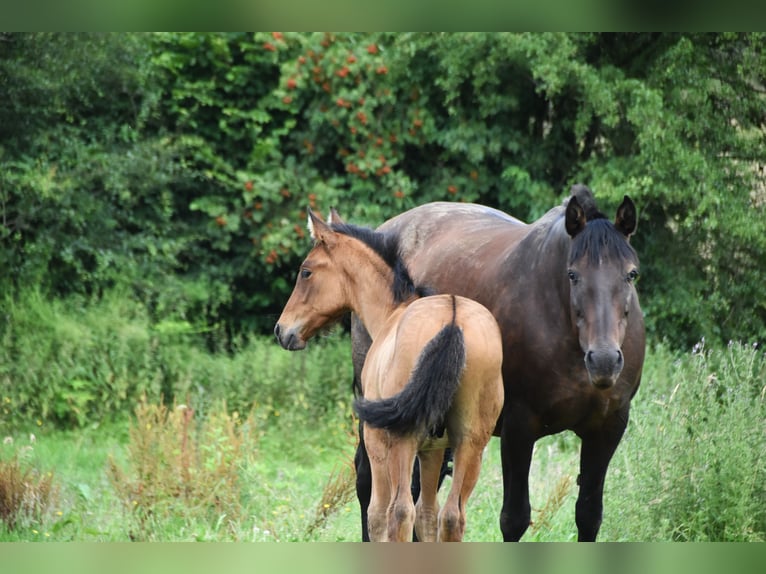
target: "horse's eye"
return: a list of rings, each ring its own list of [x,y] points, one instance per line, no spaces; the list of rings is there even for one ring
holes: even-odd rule
[[[307,279],[311,276],[312,272],[311,270],[306,268],[302,268],[300,272],[300,277],[303,279]]]
[[[638,278],[639,274],[638,270],[634,269],[628,273],[627,277],[627,281],[630,283],[634,281]]]
[[[569,269],[568,274],[569,280],[573,283],[577,283],[578,279],[578,274],[574,271]]]

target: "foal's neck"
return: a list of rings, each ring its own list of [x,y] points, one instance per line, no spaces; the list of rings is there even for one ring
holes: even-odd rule
[[[376,256],[351,260],[347,270],[349,277],[349,291],[353,310],[359,317],[373,340],[379,333],[392,313],[400,307],[409,303],[395,300],[393,290],[394,272],[388,264],[380,258]]]

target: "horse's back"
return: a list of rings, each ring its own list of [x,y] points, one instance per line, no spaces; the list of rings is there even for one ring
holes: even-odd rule
[[[373,342],[364,365],[365,395],[369,398],[379,398],[393,395],[402,388],[426,344],[437,335],[442,328],[451,323],[453,316],[452,295],[435,295],[418,299],[391,315],[383,332]],[[483,305],[464,297],[456,297],[457,312],[456,321],[461,328],[466,346],[466,362],[480,361],[479,353],[502,362],[502,342],[499,328],[493,315]]]
[[[497,269],[512,253],[515,247],[528,233],[530,226],[498,210],[476,204],[436,202],[416,207],[389,220],[380,226],[378,230],[397,235],[400,253],[416,283],[435,288],[438,292],[462,295],[486,304],[491,297],[484,289],[496,290]],[[455,286],[450,289],[443,289],[445,285]],[[455,270],[460,270],[456,278]]]

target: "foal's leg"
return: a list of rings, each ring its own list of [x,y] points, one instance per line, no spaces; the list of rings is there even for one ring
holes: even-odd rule
[[[415,532],[419,541],[428,542],[434,542],[437,538],[437,522],[439,507],[437,496],[444,456],[444,449],[438,449],[419,453],[420,476],[421,486],[416,507]]]
[[[370,541],[381,542],[388,540],[387,525],[387,512],[391,496],[389,476],[387,467],[388,463],[389,439],[388,434],[385,430],[375,429],[364,425],[365,446],[371,473],[371,493],[369,505],[367,509],[367,529]]]
[[[460,440],[455,449],[454,454],[453,480],[447,500],[439,516],[438,540],[442,542],[453,541],[461,541],[464,535],[466,520],[465,507],[478,479],[481,466],[483,451],[491,436],[491,429],[485,432],[480,431],[467,433]]]
[[[389,477],[390,491],[393,496],[388,511],[388,540],[402,542],[411,541],[412,537],[416,511],[411,492],[411,481],[413,465],[417,452],[417,444],[414,439],[398,437],[390,445],[387,464]],[[421,476],[421,491],[423,484],[424,476]]]

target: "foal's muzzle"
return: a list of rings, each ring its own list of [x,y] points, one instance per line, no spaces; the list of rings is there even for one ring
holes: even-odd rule
[[[292,351],[303,350],[306,346],[306,342],[296,333],[295,329],[285,329],[277,323],[274,329],[274,333],[281,346],[285,349]]]
[[[605,389],[612,387],[616,382],[624,366],[624,360],[623,355],[620,349],[603,348],[588,350],[585,354],[585,363],[591,382],[596,388]]]

